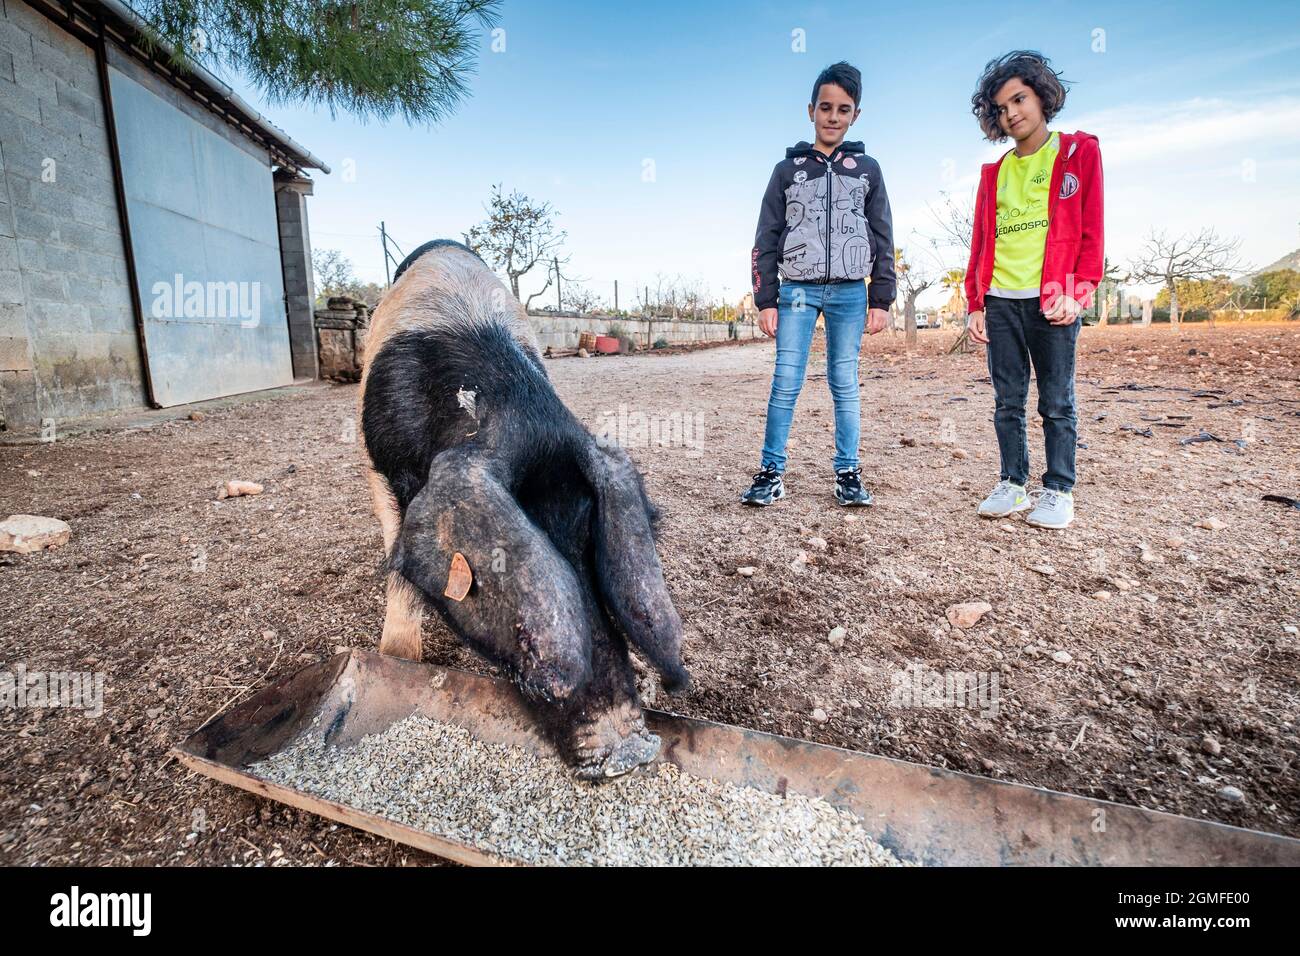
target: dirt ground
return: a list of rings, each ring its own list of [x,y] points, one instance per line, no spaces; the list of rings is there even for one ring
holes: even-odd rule
[[[1300,498],[1300,326],[1284,327],[1085,329],[1080,341],[1078,522],[1063,534],[975,518],[975,507],[998,476],[991,393],[982,352],[946,357],[951,332],[925,331],[909,353],[900,334],[867,340],[862,365],[864,479],[878,497],[875,509],[847,512],[834,504],[829,466],[833,420],[820,334],[792,431],[787,499],[768,509],[742,510],[736,499],[756,467],[774,352],[770,341],[671,353],[549,361],[558,391],[589,426],[640,413],[659,423],[703,418],[703,429],[666,446],[628,444],[665,516],[660,554],[686,629],[685,651],[696,689],[655,703],[683,713],[948,768],[1300,836],[1297,740],[1300,602],[1300,510],[1260,499],[1268,492]],[[361,476],[351,386],[310,386],[285,397],[212,410],[204,417],[0,450],[0,512],[52,515],[72,523],[72,542],[51,553],[0,556],[0,670],[104,671],[108,684],[101,718],[61,709],[0,709],[0,862],[28,864],[407,864],[433,858],[205,780],[166,758],[166,750],[219,710],[342,646],[374,647],[381,627],[380,535]],[[891,707],[893,676],[912,666],[999,676],[999,712],[990,718],[969,707]],[[484,671],[436,620],[426,623],[426,660]],[[947,607],[983,599],[994,609],[968,632],[947,625]],[[229,477],[265,483],[264,495],[217,501],[216,489]],[[1041,433],[1031,413],[1032,471],[1042,470]],[[1182,445],[1203,430],[1223,440]]]

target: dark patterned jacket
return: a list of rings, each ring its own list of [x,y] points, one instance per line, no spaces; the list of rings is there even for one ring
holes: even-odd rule
[[[779,280],[818,283],[871,279],[868,291],[869,307],[887,309],[894,301],[896,288],[891,211],[879,164],[864,152],[862,142],[843,142],[830,159],[805,141],[786,150],[786,158],[775,166],[763,198],[752,254],[752,283],[755,306],[760,309],[777,307]]]

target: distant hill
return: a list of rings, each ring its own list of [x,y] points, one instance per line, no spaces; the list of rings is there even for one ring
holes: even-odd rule
[[[1254,274],[1264,273],[1282,270],[1293,270],[1300,271],[1300,248],[1289,253],[1273,263],[1258,270]]]
[[[1236,285],[1250,285],[1254,277],[1260,274],[1282,270],[1291,270],[1300,271],[1300,249],[1296,249],[1277,260],[1273,263],[1248,274],[1243,275],[1233,280]]]

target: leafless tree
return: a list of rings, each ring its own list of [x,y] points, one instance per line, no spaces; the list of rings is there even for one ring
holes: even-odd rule
[[[642,313],[648,316],[675,316],[675,305],[677,297],[673,278],[657,272],[654,277],[654,284],[636,289],[636,299]]]
[[[709,293],[702,279],[698,276],[690,279],[678,277],[681,307],[683,314],[689,314],[692,319],[699,319],[702,313],[707,316],[710,310]]]
[[[899,289],[902,294],[906,341],[909,346],[915,345],[917,340],[916,313],[916,302],[919,295],[939,281],[938,276],[929,272],[922,266],[908,260],[902,248],[895,248],[895,270]]]
[[[315,249],[312,255],[312,264],[316,282],[316,290],[319,297],[325,297],[345,294],[356,281],[351,261],[339,250],[331,249]]]
[[[1235,312],[1239,321],[1244,315],[1244,301],[1251,291],[1251,286],[1244,284],[1230,283],[1226,296],[1222,304],[1223,309]],[[1214,325],[1213,311],[1210,311],[1210,327]]]
[[[1130,262],[1129,277],[1136,282],[1162,282],[1170,294],[1170,321],[1173,328],[1179,324],[1179,305],[1176,283],[1181,280],[1202,280],[1212,278],[1217,275],[1237,272],[1243,269],[1239,254],[1241,240],[1220,237],[1212,226],[1193,234],[1187,234],[1170,239],[1164,231],[1152,231],[1142,252]]]
[[[533,300],[547,293],[553,284],[559,283],[557,299],[563,307],[568,308],[570,296],[569,291],[571,284],[575,286],[583,282],[587,281],[584,277],[565,273],[563,267],[569,264],[569,257],[552,257],[551,261],[542,263],[546,268],[546,280],[540,289],[533,292],[523,301],[525,312],[531,312]]]
[[[636,288],[635,297],[641,313],[651,316],[677,319],[683,316],[694,318],[704,318],[709,316],[715,307],[714,295],[701,276],[687,278],[679,274],[668,276],[657,272],[651,285]]]
[[[927,205],[927,210],[934,224],[934,229],[923,236],[934,249],[950,248],[961,261],[952,263],[953,268],[964,268],[968,262],[973,229],[974,205],[972,200],[956,200],[948,193],[941,191],[938,205]]]
[[[373,307],[377,305],[385,290],[374,282],[362,282],[354,273],[352,262],[341,251],[333,249],[315,249],[312,254],[312,263],[315,280],[316,303],[322,306],[330,297],[345,296]]]
[[[579,285],[571,280],[565,283],[562,299],[563,304],[566,309],[582,314],[590,313],[601,308],[603,304],[599,295],[588,287]]]
[[[557,254],[567,235],[561,230],[557,230],[554,223],[555,211],[549,203],[537,202],[516,190],[504,195],[501,184],[493,186],[487,209],[488,218],[470,229],[464,236],[465,243],[494,268],[505,272],[513,294],[522,302],[519,285],[521,278],[540,265],[548,269],[546,284],[525,301],[526,309],[533,299],[543,294],[557,278],[555,264],[566,265],[569,259]]]
[[[941,274],[938,281],[964,303],[963,285],[973,236],[974,210],[974,197],[960,200],[945,192],[941,192],[940,203],[926,205],[934,228],[918,235],[930,245],[931,256],[935,261]],[[949,350],[950,354],[967,351],[968,337],[963,315],[956,318],[963,329]]]

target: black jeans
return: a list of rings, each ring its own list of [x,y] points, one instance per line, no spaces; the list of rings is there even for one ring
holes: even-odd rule
[[[985,303],[988,366],[996,398],[995,425],[1001,460],[1001,478],[1024,486],[1028,480],[1029,462],[1026,428],[1026,411],[1031,360],[1038,386],[1038,411],[1042,419],[1047,467],[1041,481],[1046,489],[1071,492],[1076,478],[1077,417],[1074,384],[1076,346],[1081,322],[1077,320],[1069,326],[1051,325],[1042,313],[1039,298],[1015,299],[987,296]]]

